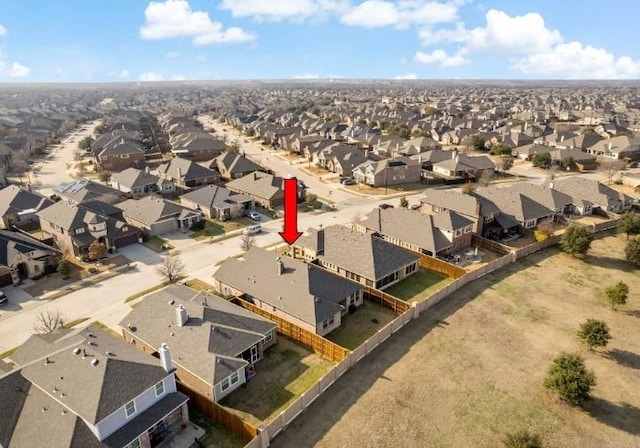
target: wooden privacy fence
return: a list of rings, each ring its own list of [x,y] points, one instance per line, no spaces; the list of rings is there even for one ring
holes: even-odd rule
[[[471,242],[472,246],[476,246],[482,249],[489,250],[493,252],[497,253],[501,255],[505,255],[511,252],[512,248],[496,241],[491,240],[474,234],[472,237]]]
[[[346,356],[348,351],[344,348],[324,338],[298,326],[282,318],[260,308],[242,299],[238,299],[236,303],[246,309],[254,313],[272,321],[278,325],[277,332],[292,339],[323,357],[335,362],[341,362]]]
[[[208,397],[203,396],[179,383],[177,385],[178,390],[186,395],[190,397],[190,405],[207,417],[227,428],[247,443],[257,436],[258,432],[257,428],[241,419],[240,417],[228,411],[223,407],[216,403],[211,401]]]
[[[401,314],[407,311],[411,306],[410,304],[384,292],[367,286],[363,286],[363,294],[365,299],[393,310],[397,314]]]
[[[419,263],[420,267],[428,269],[445,275],[452,278],[456,279],[462,277],[466,272],[463,268],[433,257],[419,253],[420,257]]]

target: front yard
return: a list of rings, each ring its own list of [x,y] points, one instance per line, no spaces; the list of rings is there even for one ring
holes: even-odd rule
[[[385,292],[407,302],[411,302],[424,300],[437,291],[453,281],[451,278],[437,272],[422,268],[419,268],[417,272],[385,290]]]
[[[269,421],[312,386],[333,367],[333,363],[306,349],[297,345],[292,341],[278,334],[278,343],[266,351],[264,358],[256,364],[257,375],[248,383],[224,398],[221,402],[228,410],[235,413],[248,422],[255,426]]]
[[[205,226],[202,230],[194,231],[191,236],[194,240],[200,241],[224,235],[227,233],[239,230],[253,223],[248,217],[242,217],[234,220],[221,221],[206,219],[205,222]]]
[[[40,279],[36,280],[34,284],[24,288],[25,292],[34,297],[43,295],[51,291],[63,288],[66,286],[101,272],[109,271],[114,268],[131,262],[129,259],[122,255],[118,255],[107,259],[102,260],[100,264],[92,263],[84,263],[74,258],[67,258],[71,271],[68,279],[64,279],[59,273],[52,273]]]
[[[173,249],[173,246],[165,240],[157,236],[150,236],[143,244],[148,248],[157,253],[161,253],[167,250]]]
[[[325,338],[347,349],[352,350],[356,348],[390,322],[397,317],[396,313],[387,308],[371,302],[365,301],[363,305],[358,308],[355,313],[343,316],[341,326],[330,333]]]

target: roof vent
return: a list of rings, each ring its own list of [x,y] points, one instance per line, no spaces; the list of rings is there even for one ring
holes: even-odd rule
[[[51,362],[48,357],[46,357],[44,363],[44,365],[47,365]]]
[[[57,393],[59,391],[56,386],[55,388],[54,386],[53,391],[53,393]]]
[[[97,346],[97,343],[93,341],[88,341],[88,344],[91,346]]]
[[[89,333],[86,335],[90,338],[94,338],[96,337],[93,333]]]
[[[168,304],[171,306],[175,304],[175,302],[172,298],[171,300],[169,300]]]
[[[105,353],[106,355],[111,357],[116,355],[114,354],[116,353],[114,353],[110,351],[106,351]]]
[[[42,407],[41,410],[42,413],[46,412],[48,409],[46,407]]]
[[[175,334],[176,333],[172,332],[171,331],[170,336],[174,336]]]
[[[75,355],[79,355],[81,353],[81,349],[80,348],[76,348],[73,350],[73,354]]]
[[[91,365],[95,367],[96,366],[99,364],[99,360],[97,358],[93,358],[90,362]]]
[[[61,415],[66,415],[66,411],[67,410],[63,409],[62,408]]]

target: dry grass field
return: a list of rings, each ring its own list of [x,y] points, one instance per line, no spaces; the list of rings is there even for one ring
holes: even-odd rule
[[[430,447],[500,447],[506,433],[526,428],[542,436],[545,447],[580,448],[640,448],[640,272],[622,260],[625,236],[609,236],[595,241],[585,261],[572,259],[553,248],[531,256],[471,284],[408,325],[347,373],[271,444],[275,447],[350,447],[361,446],[390,447],[411,446]],[[551,360],[562,350],[580,352],[598,378],[591,399],[582,410],[560,402],[541,386]],[[575,334],[580,323],[590,317],[606,320],[613,338],[606,350],[591,352],[578,341]],[[630,302],[614,312],[604,301],[603,288],[619,280],[625,281],[630,287]]]

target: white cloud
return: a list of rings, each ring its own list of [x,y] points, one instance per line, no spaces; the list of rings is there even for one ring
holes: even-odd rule
[[[173,81],[183,81],[188,80],[188,78],[182,75],[175,75],[175,74],[170,77],[170,79]]]
[[[624,56],[616,58],[613,54],[602,48],[598,48],[575,41],[557,45],[550,51],[532,54],[515,62],[511,68],[522,73],[566,78],[585,79],[613,79],[636,78],[640,75],[640,60],[635,61],[628,57]]]
[[[393,79],[398,80],[414,80],[418,79],[418,76],[414,73],[407,73],[409,74],[399,75],[394,77]]]
[[[230,11],[232,17],[250,17],[258,21],[278,21],[287,20],[302,21],[308,19],[316,19],[323,18],[330,14],[344,12],[349,8],[349,0],[223,0],[220,5],[221,9]]]
[[[503,11],[492,9],[486,13],[486,27],[475,28],[469,32],[467,46],[468,50],[499,50],[511,53],[518,53],[527,54],[545,51],[562,42],[563,38],[559,31],[548,29],[542,16],[537,13],[528,13],[521,16],[510,16]]]
[[[163,80],[163,76],[159,74],[152,72],[144,72],[138,77],[139,81],[146,82],[161,81]]]
[[[408,0],[397,2],[382,0],[366,0],[342,15],[341,22],[346,25],[370,28],[389,26],[395,26],[399,28],[404,28],[414,24],[427,26],[455,21],[458,16],[459,2],[453,2],[444,3],[436,1]]]
[[[118,77],[121,78],[128,78],[130,76],[130,72],[128,70],[124,69],[119,72],[118,73]]]
[[[443,42],[465,43],[469,39],[470,31],[465,28],[463,23],[457,22],[455,28],[451,29],[443,28],[444,29],[433,30],[429,28],[419,31],[418,36],[423,45],[431,45]]]
[[[320,77],[319,75],[315,74],[308,73],[306,74],[302,74],[293,76],[293,79],[319,79]]]
[[[222,23],[210,20],[209,13],[202,11],[193,11],[187,0],[167,0],[163,2],[150,2],[145,11],[145,22],[140,29],[140,35],[143,39],[156,40],[183,37],[192,37],[194,45],[205,45],[219,43],[240,43],[254,40],[256,36],[252,33],[236,27],[224,29]]]
[[[454,67],[468,64],[470,61],[461,54],[448,55],[446,51],[441,49],[436,49],[430,53],[426,53],[421,51],[417,51],[414,57],[414,61],[425,64],[436,64],[442,67]]]
[[[8,76],[14,78],[18,78],[25,77],[29,75],[30,71],[29,67],[23,65],[17,62],[13,62],[10,66],[6,71]]]
[[[175,59],[180,57],[180,53],[176,51],[170,51],[165,54],[165,58],[170,59]]]
[[[0,24],[0,36],[3,36],[7,34],[7,30],[4,26]]]

